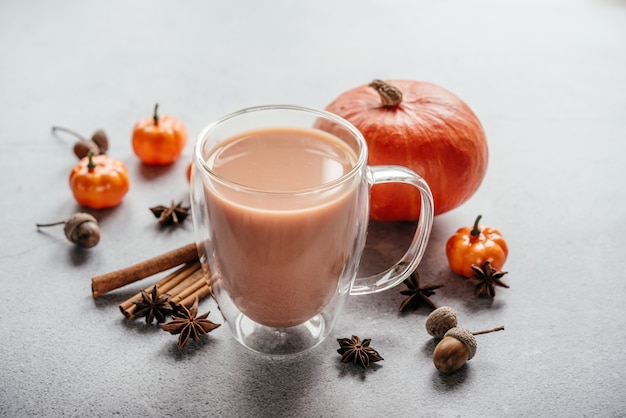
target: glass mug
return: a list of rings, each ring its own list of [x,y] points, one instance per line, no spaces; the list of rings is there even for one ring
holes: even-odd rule
[[[276,356],[294,354],[313,348],[327,337],[348,296],[383,291],[399,284],[416,269],[424,253],[433,222],[433,200],[429,187],[422,178],[407,168],[396,166],[367,166],[367,145],[361,133],[346,120],[325,111],[289,105],[268,105],[244,109],[217,120],[201,132],[194,150],[191,192],[192,219],[201,262],[212,284],[214,296],[225,321],[237,341],[253,351]],[[365,244],[369,213],[369,192],[372,185],[387,182],[407,183],[417,188],[421,195],[421,212],[412,242],[403,257],[386,271],[369,277],[357,277],[359,263]]]

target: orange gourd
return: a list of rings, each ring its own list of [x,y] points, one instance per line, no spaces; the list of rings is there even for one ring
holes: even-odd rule
[[[129,190],[130,184],[128,172],[124,164],[120,161],[104,154],[96,155],[89,151],[88,156],[81,159],[71,172],[69,177],[69,181],[72,192],[77,202],[81,205],[95,209],[110,208],[118,205]]]
[[[136,123],[133,130],[132,139],[132,145],[134,153],[138,156],[143,163],[151,165],[164,165],[172,163],[178,159],[182,152],[186,144],[187,136],[186,128],[181,121],[169,115],[164,115],[160,116],[158,113],[158,104],[156,104],[152,116],[143,119]]]
[[[479,120],[470,108],[459,98],[447,90],[432,83],[409,80],[375,80],[368,85],[363,85],[343,93],[327,106],[327,110],[340,116],[352,123],[363,134],[368,145],[370,165],[395,164],[410,168],[425,179],[433,193],[435,215],[442,214],[462,204],[473,195],[481,183],[487,169],[488,151],[485,133]],[[374,220],[387,221],[416,220],[420,215],[420,194],[411,186],[400,184],[380,184],[372,188],[370,216]]]
[[[499,230],[491,227],[479,225],[481,217],[480,214],[476,219],[472,227],[467,227],[459,228],[456,233],[449,238],[446,244],[446,255],[452,271],[469,279],[476,274],[471,265],[481,267],[488,261],[495,270],[501,270],[503,267],[509,252],[507,243],[503,237]]]

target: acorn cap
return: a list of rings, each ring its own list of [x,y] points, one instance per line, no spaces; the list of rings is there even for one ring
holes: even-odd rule
[[[68,240],[81,245],[86,248],[91,248],[99,243],[100,235],[97,219],[90,214],[81,212],[75,214],[66,221],[64,227],[64,232]],[[92,223],[89,225],[82,225],[86,223]]]
[[[442,338],[448,330],[457,326],[457,313],[450,307],[445,306],[434,309],[428,317],[425,326],[428,334],[436,338]]]
[[[474,336],[471,332],[466,329],[455,327],[449,330],[445,333],[444,337],[451,337],[455,338],[464,343],[467,347],[469,352],[468,359],[469,360],[473,358],[476,352],[477,348],[477,344],[476,340]]]

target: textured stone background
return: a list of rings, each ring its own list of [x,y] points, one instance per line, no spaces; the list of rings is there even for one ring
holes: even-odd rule
[[[622,1],[325,1],[306,2],[202,1],[1,1],[0,8],[0,194],[4,211],[0,247],[0,415],[5,416],[432,416],[606,416],[626,416],[626,325],[623,262],[625,253],[626,55],[626,3]],[[142,323],[124,321],[116,305],[155,280],[148,279],[93,301],[89,278],[145,259],[192,241],[191,223],[173,231],[160,231],[147,207],[188,197],[184,171],[198,131],[213,119],[246,106],[281,102],[323,107],[343,91],[377,78],[408,78],[436,82],[461,96],[480,117],[489,138],[490,166],[481,188],[468,203],[436,219],[428,251],[418,270],[424,283],[445,284],[432,301],[458,309],[462,326],[475,330],[505,324],[505,332],[478,337],[478,354],[457,374],[441,376],[430,361],[434,344],[423,330],[428,308],[400,315],[401,287],[380,294],[351,298],[329,339],[309,353],[287,360],[270,360],[248,352],[231,339],[225,326],[179,353],[175,337]],[[65,241],[60,228],[37,232],[35,223],[64,219],[77,209],[66,181],[75,162],[70,139],[49,132],[54,123],[88,134],[103,127],[111,137],[110,154],[124,161],[131,173],[132,189],[118,208],[96,212],[104,232],[98,248],[81,252]],[[511,248],[506,280],[512,288],[499,290],[494,301],[473,298],[472,287],[450,273],[445,260],[444,242],[458,227],[471,224],[478,213],[503,232]],[[130,136],[134,122],[150,114],[154,102],[186,123],[191,139],[181,160],[161,170],[142,166],[131,151]],[[372,225],[362,270],[374,272],[402,253],[411,224]],[[335,339],[353,334],[369,339],[386,360],[366,371],[340,363]],[[199,308],[217,322],[222,322],[215,304],[205,299]]]

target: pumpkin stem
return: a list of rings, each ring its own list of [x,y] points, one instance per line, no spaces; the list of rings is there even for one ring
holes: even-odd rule
[[[96,166],[96,165],[93,161],[93,157],[94,155],[93,151],[89,150],[87,155],[88,159],[88,162],[87,167],[89,171],[93,171]]]
[[[155,126],[156,124],[157,126],[159,121],[158,110],[158,103],[156,103],[154,107],[153,118]]]
[[[478,216],[475,221],[472,229],[470,233],[472,237],[476,237],[476,236],[480,235],[481,231],[478,227],[479,222],[482,217],[482,215],[478,215]]]
[[[383,106],[388,107],[395,107],[399,105],[402,101],[402,91],[398,88],[384,81],[379,79],[375,79],[368,85],[377,91],[380,97]]]

